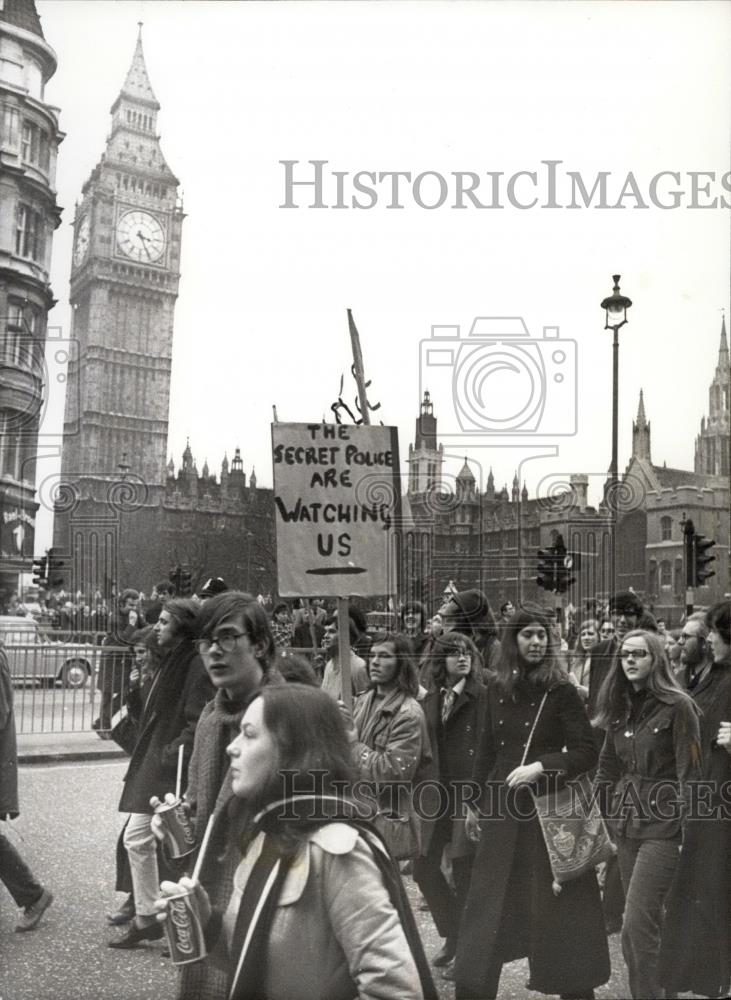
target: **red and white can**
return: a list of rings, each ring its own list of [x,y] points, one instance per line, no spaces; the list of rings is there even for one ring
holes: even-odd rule
[[[169,856],[174,859],[185,857],[194,851],[196,844],[195,833],[188,811],[179,799],[172,803],[162,803],[156,807],[155,812],[161,819],[164,840]]]
[[[203,928],[200,919],[197,900],[194,891],[190,891],[167,897],[168,909],[165,926],[172,962],[178,966],[198,961],[206,957],[207,953]]]

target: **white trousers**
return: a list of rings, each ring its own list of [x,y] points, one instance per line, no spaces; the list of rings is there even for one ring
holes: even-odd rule
[[[132,813],[124,833],[123,842],[128,854],[133,888],[136,916],[155,916],[154,902],[159,896],[159,876],[157,858],[157,843],[151,828],[152,815]]]

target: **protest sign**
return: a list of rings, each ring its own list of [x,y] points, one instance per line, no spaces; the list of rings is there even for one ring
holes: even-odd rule
[[[399,520],[400,494],[398,439],[395,427],[324,424],[272,423],[274,497],[280,596],[379,596],[395,591],[394,529]]]

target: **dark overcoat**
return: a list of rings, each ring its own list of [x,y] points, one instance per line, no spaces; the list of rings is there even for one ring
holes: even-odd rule
[[[8,662],[4,652],[0,648],[0,819],[17,817],[19,813],[18,794],[18,777],[16,731],[14,716],[13,691]]]
[[[419,792],[418,807],[421,818],[421,854],[427,854],[436,820],[447,807],[453,817],[449,853],[452,858],[472,854],[475,847],[466,839],[464,819],[457,807],[459,796],[451,783],[468,782],[472,779],[487,702],[487,688],[469,673],[462,691],[457,697],[445,724],[441,720],[441,691],[437,688],[431,688],[421,703],[425,718],[432,750],[432,759],[428,775],[429,780]],[[446,793],[439,794],[433,782],[438,782]]]
[[[699,808],[685,824],[683,847],[675,880],[667,900],[660,957],[659,978],[669,992],[690,992],[708,997],[726,996],[731,986],[731,819],[729,815],[731,780],[731,756],[714,742],[721,722],[731,720],[731,662],[715,663],[691,694],[701,710],[700,725],[702,762],[702,780],[712,782],[711,795],[705,800],[704,807],[717,809],[719,818],[704,818]],[[725,802],[720,790],[724,782],[727,788]]]
[[[488,683],[486,716],[473,778],[485,788],[480,805],[483,817],[467,903],[460,930],[456,966],[457,996],[481,998],[488,970],[495,962],[508,962],[527,956],[529,960],[531,989],[548,994],[581,993],[605,983],[610,977],[609,955],[598,886],[594,872],[564,884],[558,897],[552,892],[552,874],[530,793],[525,787],[510,791],[504,783],[508,774],[519,765],[544,691],[524,681],[516,692],[514,700],[503,695],[493,679]],[[553,772],[559,783],[587,772],[596,762],[596,744],[580,697],[570,682],[556,684],[549,692],[529,749],[526,763],[541,762],[546,772]],[[546,790],[539,779],[537,791]]]
[[[151,796],[163,797],[165,793],[175,789],[179,746],[185,746],[182,788],[186,787],[188,762],[191,754],[195,730],[200,715],[205,705],[213,696],[213,689],[202,662],[191,642],[186,640],[173,647],[154,677],[140,718],[138,739],[131,758],[119,807],[121,812],[152,813],[149,801]]]

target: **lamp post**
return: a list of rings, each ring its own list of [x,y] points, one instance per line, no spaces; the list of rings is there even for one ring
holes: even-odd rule
[[[619,349],[618,330],[628,322],[627,311],[632,305],[632,301],[620,293],[620,275],[613,275],[614,286],[612,295],[602,301],[601,308],[605,310],[605,329],[613,329],[613,370],[612,393],[612,454],[610,470],[609,504],[611,521],[610,580],[610,588],[614,589],[616,562],[616,527],[617,517],[616,504],[618,477],[618,403],[619,381]]]

